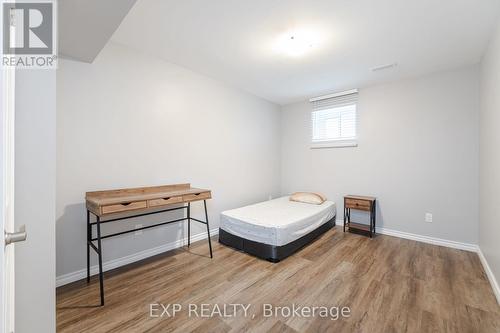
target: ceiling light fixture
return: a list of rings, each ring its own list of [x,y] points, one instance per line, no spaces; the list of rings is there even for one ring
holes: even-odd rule
[[[301,30],[296,30],[280,35],[277,39],[275,43],[275,51],[292,57],[298,57],[303,55],[308,52],[319,43],[319,36],[311,31],[303,29],[299,29]]]

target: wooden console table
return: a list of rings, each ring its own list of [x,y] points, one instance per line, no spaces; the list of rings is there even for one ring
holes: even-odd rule
[[[210,255],[213,259],[208,218],[206,200],[211,198],[211,190],[192,188],[190,184],[176,184],[170,185],[90,192],[86,192],[87,222],[87,283],[90,283],[90,247],[98,254],[99,270],[100,294],[101,307],[104,303],[103,267],[102,262],[102,239],[168,224],[188,220],[188,247],[190,243],[190,224],[191,220],[201,223],[206,225]],[[154,224],[139,228],[101,236],[101,224],[170,211],[187,209],[186,217]],[[205,221],[191,217],[191,202],[204,200]],[[118,213],[131,213],[124,217],[113,217]],[[96,217],[96,221],[91,223],[91,213]],[[173,204],[177,204],[182,206],[171,208],[167,207]],[[96,237],[93,236],[93,226],[96,226]]]
[[[344,197],[344,233],[347,227],[349,231],[365,232],[369,233],[370,238],[372,238],[376,231],[376,198],[368,196],[361,196],[349,195]],[[369,212],[369,225],[357,223],[351,221],[351,209],[365,211]]]

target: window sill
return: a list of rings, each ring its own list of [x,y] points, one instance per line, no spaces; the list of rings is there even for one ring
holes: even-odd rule
[[[313,149],[335,148],[337,148],[357,147],[358,145],[357,140],[336,140],[338,141],[319,142],[315,143],[311,143],[310,148]]]

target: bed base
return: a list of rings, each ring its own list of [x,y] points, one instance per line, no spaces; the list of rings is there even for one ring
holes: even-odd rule
[[[265,260],[276,263],[284,259],[293,254],[316,239],[317,238],[335,226],[335,216],[333,218],[316,229],[296,240],[285,245],[280,246],[270,245],[246,239],[232,234],[222,229],[219,229],[219,243],[244,252]]]

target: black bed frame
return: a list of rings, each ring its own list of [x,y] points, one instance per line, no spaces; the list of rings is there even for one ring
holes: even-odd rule
[[[288,257],[310,243],[321,235],[335,226],[335,216],[333,218],[316,229],[294,241],[282,246],[278,246],[266,244],[246,239],[232,234],[222,229],[219,229],[219,241],[220,243],[263,259],[276,263]]]

